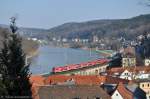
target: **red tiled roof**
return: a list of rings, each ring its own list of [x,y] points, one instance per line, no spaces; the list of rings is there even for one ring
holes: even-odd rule
[[[118,91],[123,98],[124,99],[133,99],[133,93],[131,92],[127,89],[126,88],[121,81],[118,85],[116,90]]]
[[[44,85],[44,83],[45,77],[44,77],[40,75],[34,75],[36,76],[31,76],[30,79],[30,83],[31,81],[32,85]]]
[[[106,71],[108,75],[113,75],[115,73],[121,73],[125,70],[123,69],[125,68],[119,67],[115,68],[112,68]]]
[[[69,80],[69,79],[73,79],[74,80],[76,85],[99,85],[104,83],[111,84],[118,84],[119,82],[128,83],[128,80],[126,80],[119,78],[108,76],[95,76],[97,75],[86,76],[76,75],[72,76],[58,75],[52,75],[54,76],[50,76],[45,80],[45,84],[57,84],[65,82]]]
[[[78,99],[79,96],[79,99],[100,99],[98,98],[103,99],[111,99],[111,97],[99,86],[81,85],[75,85],[69,86],[57,85],[54,85],[50,86],[43,86],[40,88],[38,94],[39,92],[39,95],[40,99]]]
[[[120,82],[124,83],[128,83],[130,81],[116,77],[108,76],[100,76],[101,83],[110,84],[118,84]]]
[[[150,66],[132,66],[134,67],[122,68],[123,67],[117,68],[110,68],[112,69],[105,71],[109,74],[107,75],[113,75],[115,73],[121,73],[125,71],[123,70],[127,70],[131,72],[138,73],[140,72],[138,71],[144,71],[146,73],[150,73]]]
[[[150,72],[150,66],[138,66],[130,68],[128,70],[133,72],[133,70],[136,74],[137,73],[140,71],[144,71],[146,73]]]
[[[103,83],[108,84],[118,84],[120,82],[126,83],[129,81],[127,80],[126,80],[119,78],[108,76],[100,76],[92,75],[88,76],[74,75],[70,76],[62,75],[53,75],[48,77],[36,76],[31,76],[30,81],[32,84],[32,88],[33,98],[35,99],[39,99],[38,91],[40,86],[44,86],[52,84],[60,84],[65,82],[71,79],[73,79],[74,80],[76,85],[96,85],[105,84]]]
[[[75,82],[75,84],[80,85],[99,85],[100,83],[99,78],[98,80],[97,76],[85,76],[75,75],[71,76],[59,75],[51,75],[53,76],[49,76],[45,81],[45,84],[56,84],[65,82],[71,79],[73,79]]]

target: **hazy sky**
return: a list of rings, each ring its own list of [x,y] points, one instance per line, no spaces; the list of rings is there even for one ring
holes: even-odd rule
[[[144,1],[142,0],[0,0],[0,24],[9,24],[9,18],[14,15],[18,15],[18,20],[17,22],[19,26],[29,27],[48,28],[62,24],[68,22],[79,22],[91,20],[100,19],[110,19],[127,18],[135,16],[142,14],[145,14],[150,13],[150,8],[140,4],[141,1]]]

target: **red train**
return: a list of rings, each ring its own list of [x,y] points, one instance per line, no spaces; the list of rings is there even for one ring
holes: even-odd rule
[[[54,67],[52,71],[54,73],[66,71],[78,69],[80,68],[92,66],[100,64],[108,63],[110,61],[107,59],[100,59],[92,61],[91,61],[78,64],[72,64],[64,66]]]

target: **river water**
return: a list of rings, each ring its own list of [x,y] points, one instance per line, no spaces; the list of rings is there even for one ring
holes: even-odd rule
[[[32,73],[33,74],[43,74],[51,72],[52,68],[56,66],[63,66],[68,64],[72,64],[84,62],[100,58],[102,58],[98,53],[85,50],[78,49],[64,48],[59,48],[47,46],[41,46],[39,49],[39,54],[35,57],[33,58],[31,63],[30,70]]]

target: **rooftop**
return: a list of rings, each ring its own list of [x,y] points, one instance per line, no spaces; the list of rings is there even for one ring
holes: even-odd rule
[[[128,83],[128,80],[125,80],[123,79],[110,76],[102,76],[92,75],[88,76],[74,75],[70,76],[62,75],[52,75],[45,79],[45,84],[58,84],[66,82],[71,79],[74,80],[75,84],[78,85],[96,85],[105,84],[103,83],[108,84],[118,84],[119,82]]]
[[[134,67],[121,68],[123,67],[116,68],[112,68],[109,70],[107,70],[108,75],[113,75],[115,73],[121,73],[125,71],[126,70],[131,71],[129,72],[139,73],[141,71],[144,73],[150,73],[150,66],[132,66]]]
[[[102,99],[100,98],[105,99],[110,99],[110,96],[98,86],[88,86],[84,85],[76,86],[75,85],[71,86],[58,86],[52,85],[54,86],[41,86],[38,93],[39,93],[39,95],[40,99],[79,99],[77,98],[82,99]]]
[[[124,86],[122,82],[121,81],[118,85],[116,90],[120,93],[123,98],[124,99],[133,99],[133,93],[130,91]]]

